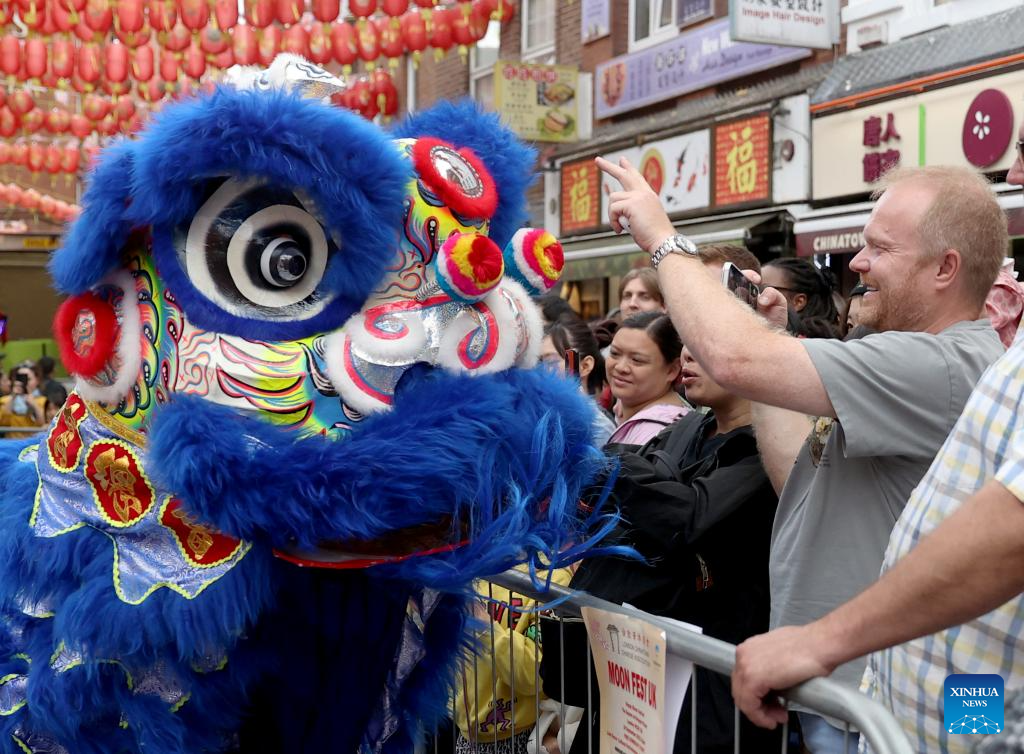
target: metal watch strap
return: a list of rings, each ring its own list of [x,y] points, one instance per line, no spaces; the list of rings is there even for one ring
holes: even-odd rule
[[[670,254],[675,253],[697,257],[699,253],[697,246],[688,238],[682,235],[671,235],[660,244],[651,255],[651,265],[656,270],[663,259]]]

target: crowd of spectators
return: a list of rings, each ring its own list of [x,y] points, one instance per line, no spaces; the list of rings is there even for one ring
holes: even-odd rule
[[[0,370],[0,428],[4,429],[0,439],[18,439],[28,437],[48,425],[67,398],[67,389],[54,377],[55,363],[52,358],[44,356],[37,361],[22,361],[7,371]]]

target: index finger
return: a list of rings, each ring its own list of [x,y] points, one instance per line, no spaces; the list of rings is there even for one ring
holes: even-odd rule
[[[621,159],[621,164],[617,165],[602,157],[598,157],[594,159],[600,169],[613,178],[619,181],[623,188],[628,191],[629,190],[646,187],[648,184],[641,174],[625,159]]]

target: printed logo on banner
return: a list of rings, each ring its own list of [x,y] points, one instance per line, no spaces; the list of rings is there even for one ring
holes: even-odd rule
[[[1004,682],[1001,676],[994,674],[950,674],[945,681],[944,712],[944,726],[949,734],[996,734],[1002,732],[1004,725]]]

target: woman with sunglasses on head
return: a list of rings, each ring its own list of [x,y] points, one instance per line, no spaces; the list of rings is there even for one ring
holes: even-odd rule
[[[790,311],[795,313],[802,322],[816,321],[832,332],[830,337],[837,337],[840,331],[839,315],[833,296],[834,285],[830,271],[820,269],[807,260],[794,258],[780,258],[765,264],[761,271],[762,286],[775,288],[780,291],[787,300]]]

